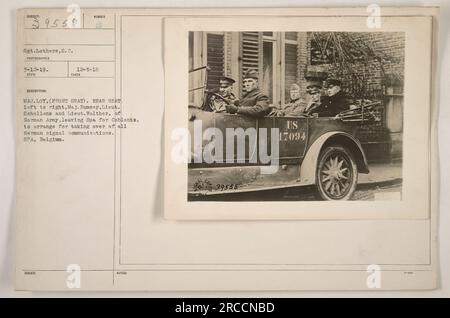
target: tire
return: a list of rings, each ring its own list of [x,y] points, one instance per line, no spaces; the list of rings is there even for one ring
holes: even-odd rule
[[[345,148],[339,145],[332,145],[326,147],[321,151],[316,169],[316,190],[318,198],[325,200],[350,200],[356,189],[358,176],[358,172],[356,162],[352,154]]]

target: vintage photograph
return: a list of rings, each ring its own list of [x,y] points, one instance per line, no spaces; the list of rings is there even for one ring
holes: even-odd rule
[[[302,201],[347,200],[373,201],[402,200],[403,99],[405,59],[405,32],[212,32],[190,31],[189,36],[189,102],[188,121],[190,149],[188,164],[188,201]]]

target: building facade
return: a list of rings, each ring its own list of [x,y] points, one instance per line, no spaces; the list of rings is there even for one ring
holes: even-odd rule
[[[307,81],[305,76],[313,72],[326,72],[329,76],[343,80],[343,88],[356,99],[382,100],[382,105],[378,110],[382,118],[382,122],[361,129],[361,140],[369,152],[375,155],[382,154],[382,159],[396,160],[401,157],[403,124],[403,93],[405,33],[395,32],[237,32],[189,32],[189,69],[193,70],[208,66],[208,71],[204,68],[190,74],[189,104],[200,105],[203,96],[202,90],[196,88],[205,87],[210,90],[218,87],[220,76],[227,76],[236,80],[233,90],[236,96],[242,96],[242,86],[243,74],[250,68],[258,70],[260,89],[269,96],[270,102],[274,107],[280,107],[289,102],[289,88],[294,83],[300,85],[303,97],[307,99],[306,89]]]

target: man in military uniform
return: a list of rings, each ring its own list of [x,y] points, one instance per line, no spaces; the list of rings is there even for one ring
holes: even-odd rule
[[[255,117],[262,117],[267,115],[270,113],[269,98],[260,91],[258,87],[258,74],[254,69],[249,69],[244,76],[244,88],[245,92],[240,102],[233,105],[227,105],[226,109],[228,113],[235,114],[235,113]]]
[[[304,114],[307,104],[305,100],[300,97],[300,87],[296,84],[292,84],[290,87],[290,99],[289,103],[285,104],[281,109],[276,109],[269,115],[274,116],[290,116],[295,117]]]
[[[226,112],[226,105],[232,105],[237,102],[237,98],[235,96],[232,92],[232,86],[235,82],[235,80],[229,77],[223,76],[219,80],[219,90],[214,93],[216,94],[211,94],[209,101],[205,104],[204,109],[205,111],[216,112]]]
[[[321,104],[322,92],[322,81],[318,80],[310,80],[307,84],[306,91],[307,89],[307,93],[310,97],[310,99],[304,113],[307,115],[312,115],[317,114],[317,112]]]
[[[325,87],[327,95],[322,98],[321,103],[316,112],[317,112],[319,117],[334,117],[342,111],[349,110],[351,105],[354,103],[352,98],[351,98],[341,89],[342,83],[339,79],[330,79],[326,81]]]

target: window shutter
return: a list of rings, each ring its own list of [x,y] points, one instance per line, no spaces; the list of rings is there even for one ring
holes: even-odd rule
[[[207,64],[211,70],[208,72],[207,87],[209,89],[217,88],[219,84],[219,78],[224,75],[225,58],[224,45],[224,34],[217,34],[207,33]]]
[[[257,32],[243,32],[242,35],[242,73],[242,77],[248,69],[252,68],[258,71],[261,76],[261,58],[262,52],[261,48],[262,44],[262,39],[261,35]]]

